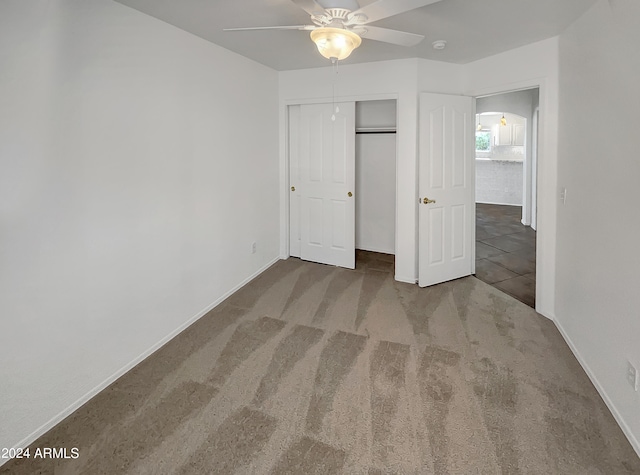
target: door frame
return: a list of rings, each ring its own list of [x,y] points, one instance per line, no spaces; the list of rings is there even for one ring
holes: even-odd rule
[[[535,310],[553,320],[553,315],[548,308],[556,300],[552,291],[549,295],[549,289],[555,289],[555,237],[556,229],[553,224],[540,226],[539,212],[541,201],[552,201],[555,196],[556,185],[552,183],[547,186],[540,186],[546,176],[540,173],[540,163],[545,161],[544,152],[548,144],[545,143],[547,98],[548,94],[545,77],[498,86],[493,86],[485,89],[469,91],[465,93],[475,98],[491,95],[501,94],[536,88],[539,90],[538,112],[536,159],[535,161],[536,169],[535,173],[536,179],[534,194],[532,182],[532,193],[536,198],[536,278],[536,291]],[[556,209],[550,206],[549,210],[543,210],[543,214],[555,217]],[[547,246],[552,249],[547,253]],[[544,223],[549,221],[544,219]]]
[[[281,236],[280,257],[286,259],[290,257],[290,231],[291,195],[289,190],[291,186],[290,167],[290,136],[289,107],[297,105],[342,102],[359,102],[381,100],[396,100],[396,138],[400,132],[398,116],[399,109],[398,104],[399,94],[395,93],[379,94],[339,96],[334,99],[330,97],[287,100],[281,103],[281,122],[285,125],[281,135],[282,139],[280,143],[281,151],[285,158],[281,163],[280,173],[284,184],[281,188],[281,202],[283,206],[282,212],[285,219],[281,219]],[[396,140],[396,176],[395,191],[396,195],[395,240],[397,247],[398,237],[398,181],[398,148],[399,140]]]
[[[530,226],[537,231],[537,194],[538,190],[537,186],[538,180],[538,172],[537,168],[538,158],[538,142],[539,120],[539,104],[534,110],[532,117],[530,147],[531,145],[531,188],[530,192],[531,196],[530,213]]]

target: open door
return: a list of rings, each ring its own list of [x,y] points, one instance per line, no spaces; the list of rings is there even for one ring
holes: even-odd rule
[[[472,97],[420,93],[419,146],[419,286],[425,287],[472,274],[474,270],[475,213],[474,192],[474,166],[473,101]]]
[[[297,175],[299,183],[291,182],[292,190],[297,196],[292,196],[292,200],[297,200],[296,208],[299,213],[300,259],[354,269],[355,263],[355,102],[335,104],[315,104],[301,105],[299,112],[299,134],[297,163],[298,167],[297,173],[292,173],[292,178]]]

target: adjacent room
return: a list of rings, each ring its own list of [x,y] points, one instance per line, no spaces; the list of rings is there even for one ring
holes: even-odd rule
[[[475,149],[476,181],[475,193],[476,209],[476,277],[534,308],[536,291],[537,165],[537,119],[539,111],[539,89],[535,88],[525,90],[476,98],[476,145]],[[504,112],[495,112],[499,108]]]
[[[65,473],[549,473],[640,474],[640,304],[637,243],[640,164],[633,132],[639,128],[640,3],[635,0],[500,1],[422,0],[297,0],[225,2],[158,0],[2,0],[0,12],[0,474]]]

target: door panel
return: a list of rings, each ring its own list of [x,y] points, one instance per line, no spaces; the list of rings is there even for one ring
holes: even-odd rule
[[[473,163],[475,147],[473,141],[473,103],[470,97],[422,93],[420,97],[419,146],[419,191],[420,195],[419,214],[419,285],[423,287],[469,275],[473,272],[473,244],[475,237],[475,210],[473,180]],[[431,201],[425,203],[425,198]]]
[[[452,250],[451,257],[454,262],[465,257],[465,237],[466,207],[462,205],[455,205],[451,207],[452,226],[451,234],[452,232]]]
[[[336,112],[332,104],[313,104],[300,106],[298,171],[299,175],[299,186],[295,188],[299,195],[300,257],[306,260],[355,269],[355,201],[353,197],[355,182],[355,102],[337,104],[340,112]],[[296,218],[292,214],[292,221]]]
[[[331,245],[332,249],[343,250],[346,248],[345,235],[348,234],[344,231],[347,225],[347,213],[348,213],[346,204],[344,200],[341,201],[331,200],[331,204],[332,208],[331,217],[333,221],[332,226],[332,241]]]
[[[444,162],[445,158],[444,149],[445,146],[444,141],[443,127],[444,127],[445,112],[444,108],[437,108],[429,112],[429,134],[430,140],[428,143],[429,150],[427,155],[431,158],[428,163],[430,173],[428,175],[429,187],[434,190],[443,188],[444,172]]]
[[[429,235],[428,240],[428,262],[430,266],[438,265],[444,263],[444,243],[442,230],[444,229],[444,215],[442,207],[432,207],[426,211],[428,218],[428,231]]]
[[[312,246],[323,247],[323,229],[322,225],[324,220],[323,214],[323,203],[322,199],[310,197],[306,201],[306,206],[305,213],[308,218],[308,223],[307,227],[308,233],[306,239],[306,244]]]

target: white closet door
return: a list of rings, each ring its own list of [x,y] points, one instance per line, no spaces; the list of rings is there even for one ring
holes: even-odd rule
[[[420,98],[419,146],[419,191],[420,195],[419,214],[419,286],[424,287],[472,274],[474,270],[473,247],[475,237],[474,162],[473,102],[471,97],[421,93]]]
[[[300,257],[305,260],[354,269],[355,267],[355,102],[337,103],[338,113],[333,104],[300,105],[299,149],[298,163],[299,185],[294,185],[299,196],[300,230]]]

